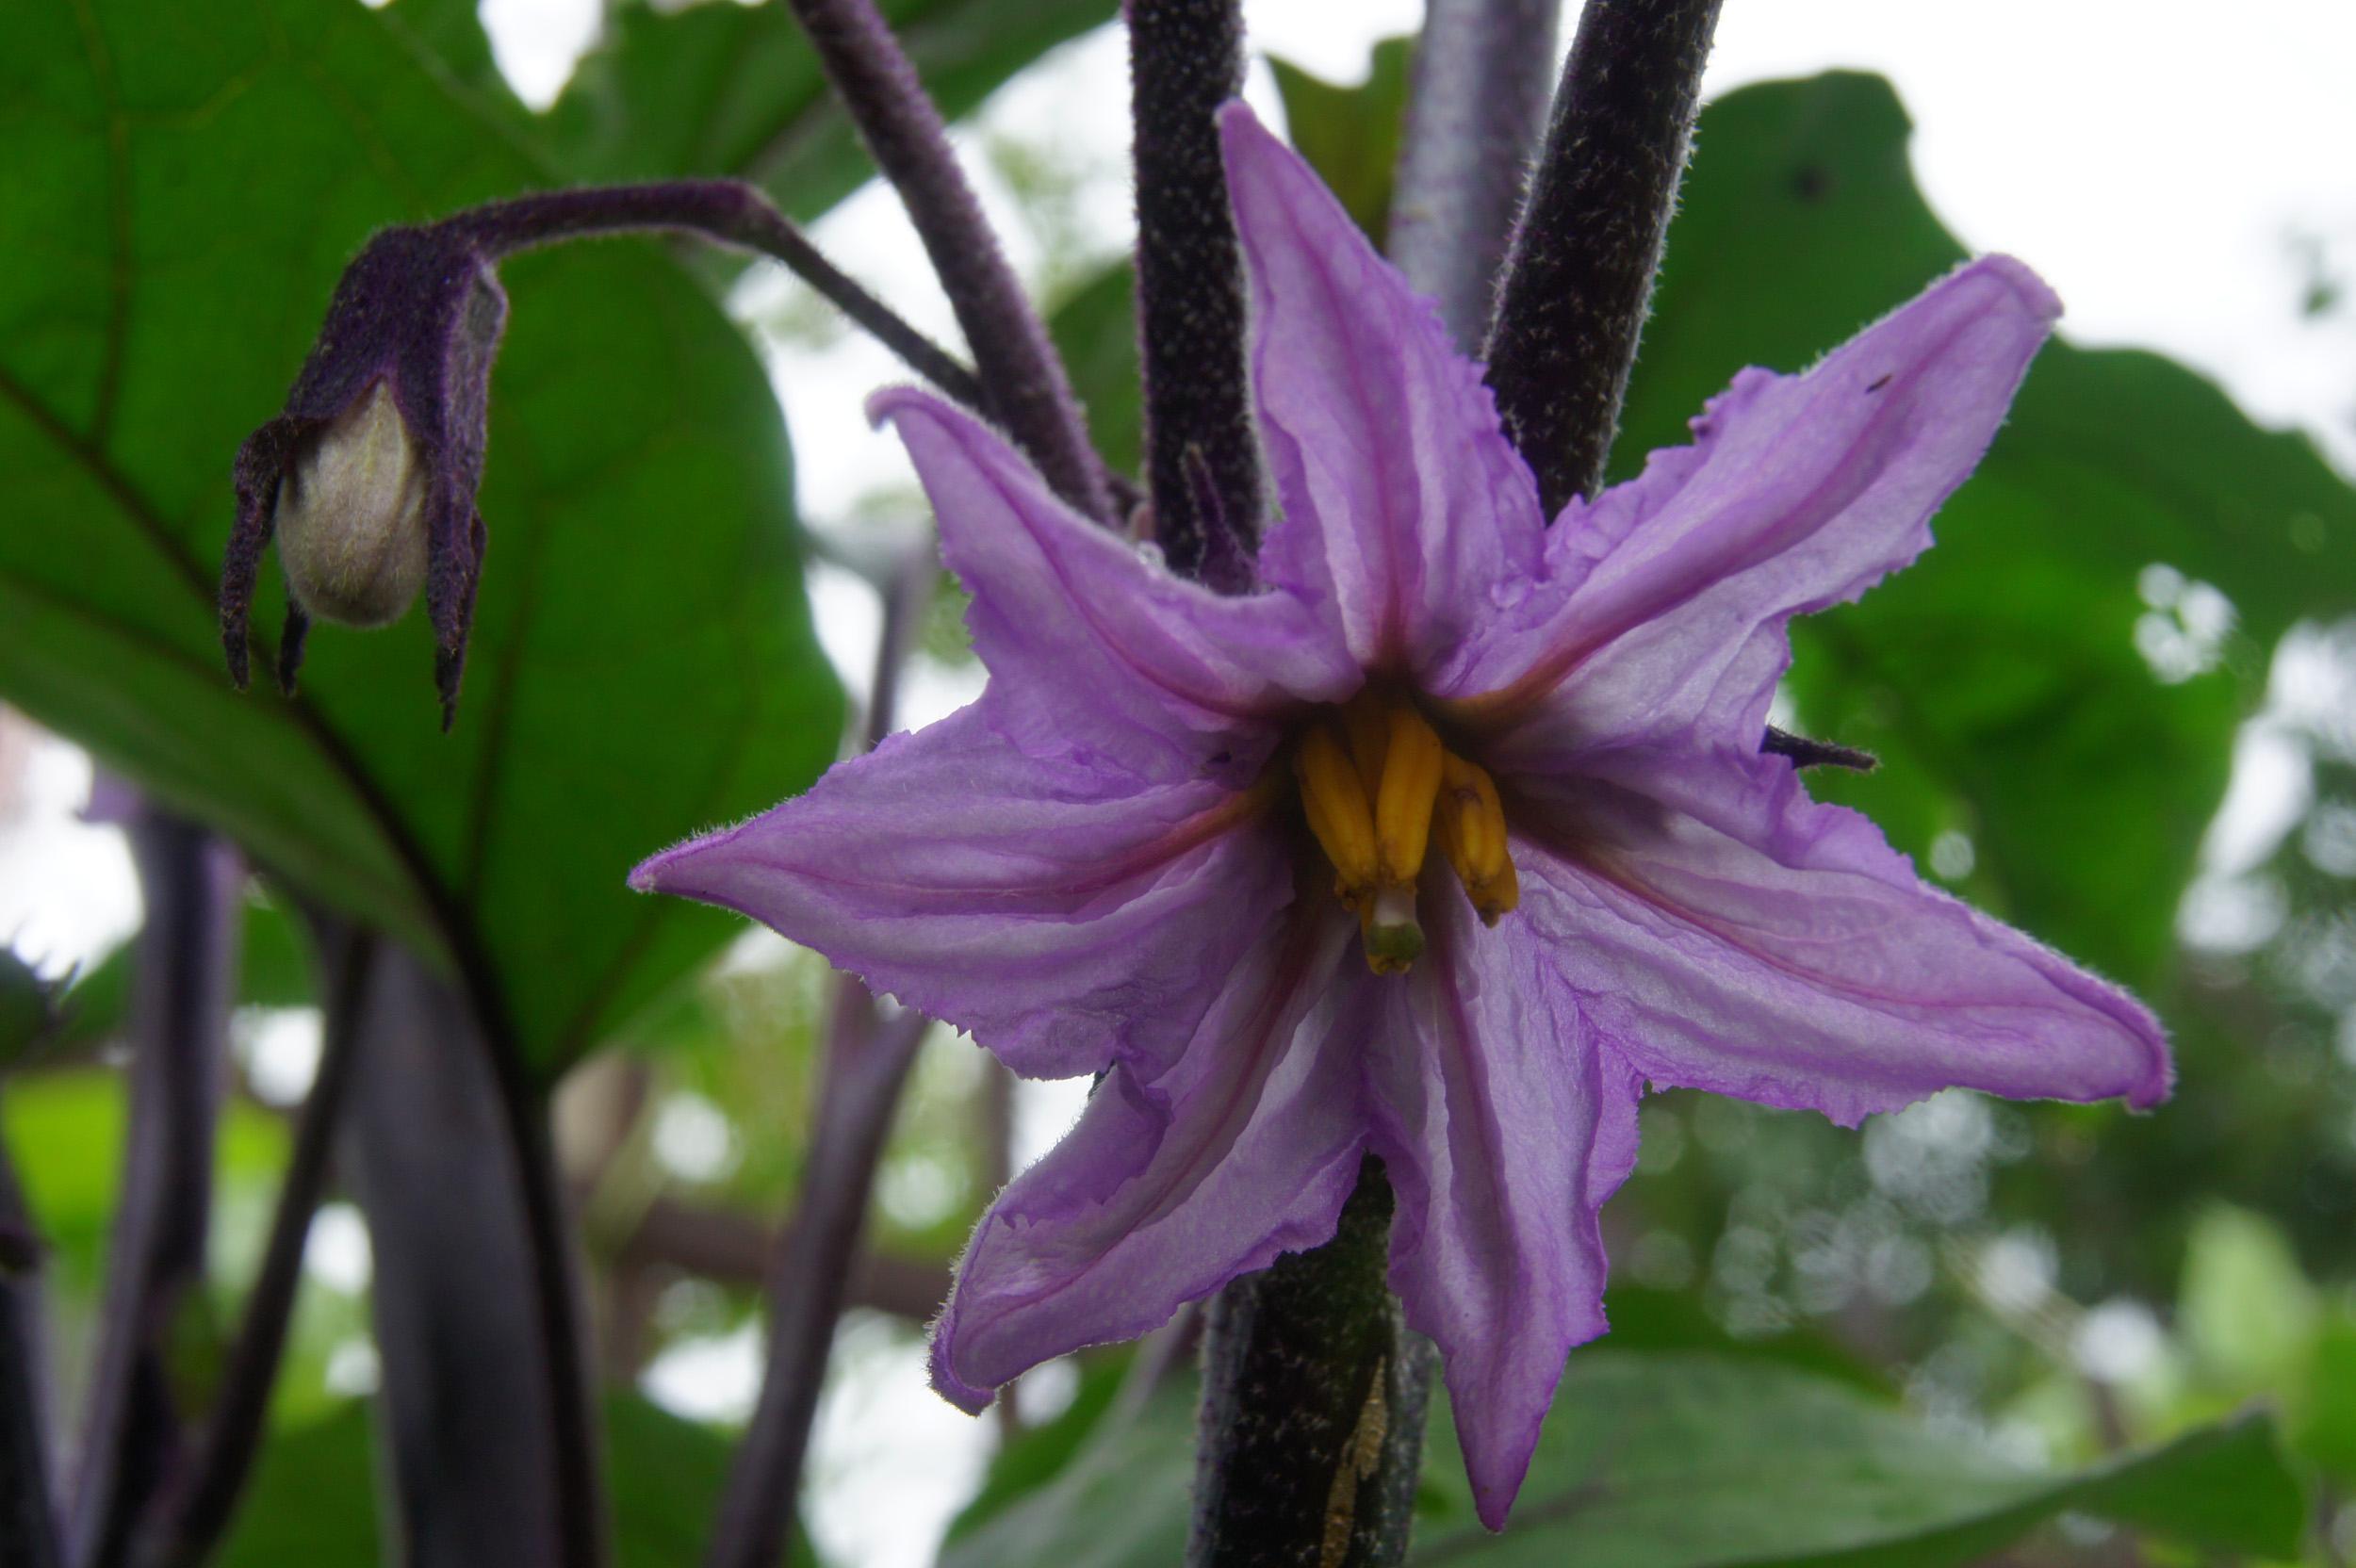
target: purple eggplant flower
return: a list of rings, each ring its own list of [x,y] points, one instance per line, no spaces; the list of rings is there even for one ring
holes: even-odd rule
[[[1175,576],[1060,503],[1030,466],[973,416],[914,389],[878,395],[927,488],[991,683],[979,702],[918,733],[897,736],[765,815],[649,859],[633,882],[737,908],[974,1037],[1025,1075],[1107,1074],[1071,1135],[1001,1195],[973,1237],[933,1341],[936,1385],[967,1409],[1048,1357],[1143,1333],[1239,1275],[1326,1240],[1369,1153],[1397,1190],[1389,1277],[1412,1325],[1438,1343],[1481,1519],[1502,1526],[1570,1348],[1605,1331],[1599,1208],[1630,1170],[1645,1086],[1693,1086],[1855,1122],[1955,1085],[2013,1097],[2155,1103],[2171,1082],[2163,1031],[2136,1001],[1922,881],[1864,816],[1810,801],[1790,759],[1759,750],[1792,616],[1851,599],[1929,545],[1928,517],[1984,453],[2059,303],[2024,266],[1995,256],[1963,267],[1797,377],[1746,369],[1642,476],[1547,520],[1474,365],[1306,167],[1237,106],[1221,117],[1231,190],[1252,275],[1256,409],[1284,512],[1259,550],[1260,592],[1223,597]]]

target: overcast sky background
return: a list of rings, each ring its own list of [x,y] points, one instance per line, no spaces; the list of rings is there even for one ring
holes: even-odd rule
[[[1706,90],[1842,66],[1890,76],[1916,122],[1915,166],[1933,207],[1971,248],[2020,254],[2054,285],[2070,307],[2062,330],[2080,343],[2156,347],[2215,376],[2261,422],[2304,428],[2356,473],[2356,306],[2304,317],[2300,302],[2318,283],[2355,275],[2356,5],[2345,0],[2248,0],[2228,8],[2184,0],[2020,0],[1894,4],[1890,0],[1727,0]],[[959,1415],[924,1390],[920,1357],[877,1324],[854,1323],[818,1430],[813,1530],[835,1560],[903,1568],[928,1561],[941,1527],[986,1461],[991,1427]],[[1020,266],[1037,277],[1051,243],[1064,262],[1112,257],[1129,235],[1125,54],[1117,30],[1079,40],[1000,94],[959,138],[970,151],[1000,140],[1043,151],[1072,182],[1048,225],[1029,221],[986,168],[980,182]],[[138,900],[118,834],[74,821],[89,783],[88,762],[71,747],[45,742],[32,748],[13,807],[0,804],[0,937],[55,971],[102,952],[137,924]],[[848,520],[861,498],[910,485],[896,444],[869,431],[859,410],[868,389],[905,373],[863,339],[791,331],[765,340],[800,459],[798,492],[812,529],[856,556],[893,523]],[[1276,0],[1246,6],[1255,45],[1335,81],[1361,78],[1371,41],[1418,25],[1422,8],[1406,0]],[[955,328],[892,196],[871,186],[817,226],[828,253],[928,330],[954,341]],[[483,8],[502,67],[530,102],[548,102],[595,34],[597,0],[488,0]],[[703,1414],[742,1410],[758,1374],[756,1344],[743,1336],[676,1350],[649,1378],[657,1396]],[[2248,748],[2218,857],[2233,862],[2261,849],[2298,803],[2299,763],[2268,749],[2261,733]],[[864,685],[877,617],[874,597],[854,573],[823,565],[812,574],[823,640],[854,689]],[[972,697],[977,677],[934,666],[912,683],[907,719],[920,724]],[[810,318],[797,286],[765,273],[739,289],[739,313],[757,323]],[[1071,1097],[1049,1095],[1028,1106],[1025,1141],[1035,1153],[1071,1112]],[[1282,118],[1263,67],[1249,92],[1271,122]],[[684,825],[649,825],[650,846]]]

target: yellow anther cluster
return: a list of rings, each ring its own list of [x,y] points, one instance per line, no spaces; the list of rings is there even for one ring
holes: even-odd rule
[[[1415,884],[1434,840],[1484,922],[1492,924],[1518,902],[1518,886],[1508,852],[1505,821],[1496,784],[1481,767],[1452,754],[1413,703],[1368,690],[1306,733],[1295,753],[1294,767],[1308,825],[1335,871],[1334,894],[1359,918],[1366,958],[1377,973],[1402,972],[1421,952],[1424,939],[1415,916]]]
[[[1508,850],[1502,808],[1495,782],[1484,770],[1451,754],[1445,756],[1442,791],[1433,814],[1433,832],[1443,852],[1485,923],[1492,925],[1518,904],[1518,879]]]

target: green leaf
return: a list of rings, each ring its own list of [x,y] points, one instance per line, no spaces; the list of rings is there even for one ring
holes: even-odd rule
[[[712,1528],[732,1454],[731,1442],[713,1429],[672,1414],[640,1396],[610,1396],[604,1407],[607,1463],[613,1485],[616,1568],[672,1568],[699,1560]],[[794,1532],[785,1568],[807,1568],[815,1561],[801,1532]]]
[[[1144,471],[1143,413],[1135,309],[1135,273],[1126,259],[1111,266],[1067,296],[1049,315],[1049,333],[1088,414],[1089,431],[1101,453],[1116,471],[1134,475]]]
[[[232,692],[221,673],[211,592],[232,507],[226,466],[243,434],[277,410],[344,261],[372,228],[549,181],[520,149],[523,117],[451,82],[387,12],[248,0],[194,14],[165,0],[99,0],[90,7],[13,7],[0,25],[0,114],[12,148],[0,182],[0,231],[41,237],[0,271],[0,460],[11,477],[13,525],[0,538],[0,693],[174,806],[228,832],[286,881],[485,980],[532,1061],[555,1071],[735,929],[728,918],[624,890],[634,859],[688,831],[764,805],[807,782],[836,748],[840,695],[810,635],[780,418],[758,361],[709,299],[655,246],[620,244],[520,257],[504,270],[515,310],[493,390],[490,461],[481,505],[492,536],[458,729],[437,734],[422,616],[383,634],[317,633],[302,701]]]
[[[2228,1394],[2246,1395],[2294,1385],[2314,1354],[2321,1307],[2281,1227],[2261,1214],[2216,1203],[2197,1217],[2188,1237],[2179,1306],[2181,1328],[2205,1380]]]
[[[1050,1485],[1083,1458],[1100,1425],[1113,1429],[1107,1419],[1135,1358],[1133,1350],[1126,1348],[1080,1359],[1080,1384],[1071,1404],[1052,1419],[1024,1429],[994,1457],[980,1490],[949,1525],[945,1542],[955,1544],[1041,1488]]]
[[[2332,1314],[2317,1335],[2300,1406],[2294,1409],[2289,1438],[2298,1455],[2327,1472],[2344,1487],[2356,1481],[2356,1317],[2344,1308]]]
[[[1479,1527],[1444,1396],[1435,1396],[1411,1561],[1597,1568],[1928,1568],[1976,1561],[2066,1511],[2086,1514],[2217,1552],[2286,1556],[2298,1550],[2305,1507],[2266,1419],[2252,1417],[2201,1429],[2163,1447],[2070,1476],[2019,1466],[1955,1432],[1931,1429],[1883,1396],[1766,1356],[1595,1348],[1576,1352],[1545,1426],[1532,1467],[1506,1532],[1493,1536]],[[955,1527],[941,1568],[995,1568],[1052,1560],[1065,1568],[1136,1568],[1179,1560],[1188,1527],[1192,1402],[1189,1389],[1167,1387],[1137,1414],[1088,1415],[1085,1443],[1040,1434],[1037,1444],[1069,1450],[1070,1462],[1041,1485],[1022,1447],[1009,1454],[1031,1489],[998,1500]]]
[[[125,1075],[106,1069],[47,1072],[10,1081],[0,1102],[0,1136],[15,1164],[34,1227],[54,1249],[70,1285],[83,1287],[97,1280],[101,1253],[114,1220],[126,1124]],[[242,1099],[226,1101],[214,1152],[214,1175],[221,1191],[274,1184],[287,1158],[289,1131],[285,1119]]]
[[[657,178],[687,173],[741,175],[762,183],[794,217],[814,217],[871,175],[873,167],[820,73],[816,57],[782,0],[746,6],[717,0],[677,9],[628,3],[609,15],[606,41],[587,57],[539,134],[550,155],[577,178],[600,181]],[[1115,16],[1113,0],[889,0],[881,7],[945,117],[962,116],[1038,55]]]
[[[329,1563],[358,1568],[380,1561],[375,1441],[366,1403],[349,1400],[321,1418],[272,1433],[259,1460],[251,1491],[221,1556],[221,1568],[281,1568]],[[667,1568],[695,1560],[702,1547],[730,1457],[727,1441],[708,1428],[679,1419],[635,1396],[617,1396],[605,1403],[607,1460],[614,1482],[616,1568]],[[791,1564],[810,1563],[807,1548],[797,1544]]]
[[[2216,1550],[2282,1556],[2297,1551],[2305,1508],[2264,1418],[2206,1429],[2162,1448],[2070,1477],[2020,1467],[1956,1434],[1929,1428],[1890,1403],[1771,1362],[1699,1353],[1638,1354],[1606,1348],[1574,1354],[1508,1531],[1490,1537],[1476,1523],[1450,1426],[1436,1418],[1427,1443],[1426,1487],[1436,1503],[1417,1535],[1416,1560],[1557,1565],[1571,1556],[1585,1568],[1798,1568],[1802,1565],[1918,1568],[1975,1561],[2065,1511],[2086,1513]]]
[[[2356,498],[2302,438],[2260,432],[2210,384],[2155,355],[2053,346],[2043,351],[1987,463],[1938,517],[1939,547],[1859,602],[1796,623],[1792,687],[1805,729],[1879,753],[1879,774],[1812,780],[1819,793],[1867,808],[1902,848],[1922,857],[1943,831],[1968,835],[1978,867],[1964,885],[1974,897],[2070,952],[2134,981],[2150,981],[2172,949],[2172,913],[2225,779],[2233,724],[2257,698],[2272,643],[2298,615],[2336,611],[2356,597]],[[1624,476],[1652,449],[1688,440],[1683,423],[1745,363],[1794,371],[1917,292],[1965,254],[1922,202],[1907,164],[1908,121],[1885,81],[1837,74],[1740,90],[1709,107],[1613,458]],[[2239,613],[2218,671],[2164,685],[2135,650],[2142,569],[2159,563],[2221,590]]]
[[[1393,181],[1410,82],[1413,40],[1402,37],[1379,41],[1372,48],[1366,79],[1355,85],[1332,84],[1273,56],[1268,60],[1285,107],[1288,134],[1293,144],[1340,199],[1354,220],[1380,246],[1386,237]]]
[[[1016,1462],[1031,1489],[1015,1494],[996,1490],[1003,1472],[994,1469],[992,1493],[973,1516],[955,1524],[936,1568],[1026,1568],[1051,1562],[1058,1568],[1156,1568],[1184,1560],[1190,1521],[1194,1399],[1191,1384],[1176,1380],[1133,1413],[1114,1410],[1086,1422],[1086,1442],[1065,1443],[1071,1432],[1052,1429],[1026,1441],[1036,1446]],[[1043,1479],[1027,1467],[1050,1448],[1063,1448],[1071,1462]]]
[[[374,1487],[375,1446],[367,1403],[346,1400],[325,1416],[270,1434],[259,1454],[248,1491],[217,1560],[224,1568],[292,1568],[296,1564],[333,1563],[363,1568],[380,1561]]]

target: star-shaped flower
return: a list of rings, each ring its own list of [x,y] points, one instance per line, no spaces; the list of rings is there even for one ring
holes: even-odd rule
[[[1645,1085],[1693,1086],[1854,1122],[1955,1085],[2010,1096],[2156,1102],[2170,1082],[2164,1035],[2144,1007],[2027,938],[1925,885],[1864,816],[1809,800],[1790,759],[1759,750],[1792,616],[1852,598],[1930,544],[1927,518],[1983,454],[2059,305],[2025,267],[1997,256],[1962,268],[1799,377],[1748,370],[1635,480],[1547,521],[1475,366],[1305,166],[1237,106],[1221,119],[1232,194],[1252,275],[1258,417],[1284,511],[1259,551],[1260,593],[1225,598],[1175,577],[1067,508],[1001,437],[960,409],[911,389],[878,395],[927,488],[990,683],[979,702],[918,733],[896,737],[760,818],[651,858],[633,880],[739,909],[974,1037],[1025,1075],[1107,1074],[1070,1135],[1002,1194],[974,1234],[933,1343],[936,1385],[967,1408],[1048,1357],[1143,1333],[1240,1274],[1327,1239],[1369,1152],[1397,1190],[1389,1277],[1412,1325],[1438,1342],[1481,1518],[1502,1525],[1570,1348],[1605,1331],[1599,1208],[1631,1169]]]

